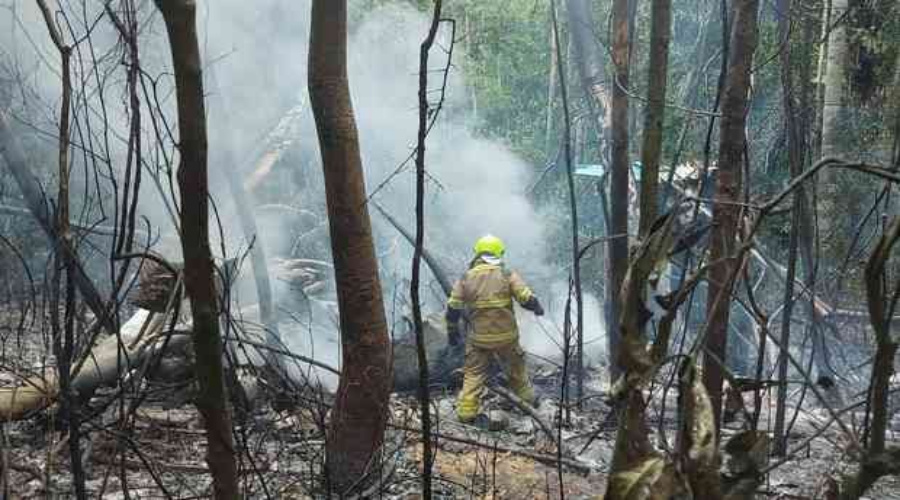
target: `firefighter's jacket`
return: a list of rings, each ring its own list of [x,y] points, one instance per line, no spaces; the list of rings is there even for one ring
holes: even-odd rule
[[[448,309],[459,311],[469,309],[472,326],[472,337],[468,341],[477,347],[490,349],[517,342],[519,334],[513,304],[513,299],[521,305],[533,302],[533,293],[518,273],[505,267],[500,259],[483,254],[475,259],[466,273],[454,286],[448,302]]]

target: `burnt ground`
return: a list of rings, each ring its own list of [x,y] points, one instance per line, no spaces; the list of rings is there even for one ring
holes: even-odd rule
[[[488,432],[458,423],[454,416],[452,391],[434,392],[433,397],[438,435],[434,487],[440,498],[559,498],[561,488],[567,498],[600,498],[605,488],[616,433],[609,419],[611,409],[602,396],[603,370],[595,370],[587,383],[589,397],[580,410],[573,407],[560,432],[570,460],[560,469],[553,463],[557,446],[530,418],[496,395],[487,395],[484,408],[503,429]],[[190,402],[190,382],[141,384],[123,394],[117,387],[98,390],[86,408],[82,449],[90,498],[202,498],[209,495],[209,476],[205,461],[205,438],[200,417]],[[244,492],[247,498],[317,498],[323,496],[322,469],[328,396],[306,388],[292,395],[291,400],[270,405],[264,389],[249,411],[234,410]],[[2,459],[10,498],[73,498],[66,428],[50,408],[22,421],[2,424]],[[758,498],[823,499],[829,482],[855,470],[844,434],[833,424],[768,474],[759,491]],[[418,411],[414,396],[394,394],[381,471],[382,483],[371,486],[370,495],[385,498],[417,498],[421,464]],[[16,383],[9,371],[52,360],[42,358],[44,336],[34,329],[25,338],[4,335],[1,385]],[[550,366],[535,367],[535,381],[544,398],[537,413],[558,432],[558,376]],[[675,391],[669,391],[664,412],[657,393],[648,411],[653,442],[673,441],[675,433]],[[829,419],[825,411],[805,404],[791,430],[790,450],[820,430]],[[883,478],[866,496],[871,499],[900,499],[900,478]],[[759,428],[769,429],[775,403],[765,397]],[[847,414],[845,421],[854,429],[862,425],[863,414]],[[740,421],[723,430],[724,440],[738,431]],[[900,435],[891,434],[894,444],[900,444]],[[752,397],[746,396],[745,403],[752,409]]]

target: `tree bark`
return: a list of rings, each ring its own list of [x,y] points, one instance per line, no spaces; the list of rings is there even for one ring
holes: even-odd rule
[[[723,370],[713,357],[725,360],[732,286],[731,278],[735,266],[739,265],[736,253],[737,233],[740,222],[740,210],[738,204],[741,195],[742,169],[744,158],[746,114],[751,69],[757,36],[757,12],[758,0],[734,0],[731,8],[733,21],[730,36],[728,61],[724,85],[719,141],[718,170],[713,211],[713,225],[710,244],[710,263],[707,309],[706,351],[713,355],[704,357],[703,380],[710,397],[717,429],[721,426]]]
[[[610,376],[611,381],[616,379],[621,373],[618,327],[622,308],[620,295],[628,265],[628,233],[629,187],[629,143],[628,96],[626,92],[629,82],[629,40],[630,36],[629,9],[629,0],[614,0],[612,13],[613,33],[612,57],[615,68],[615,80],[612,93],[611,116],[610,199],[610,223],[609,234],[624,236],[610,238],[608,245],[608,258],[607,301],[610,305],[607,321],[608,338],[610,355],[615,362],[611,365]]]
[[[597,42],[592,23],[593,16],[590,0],[565,0],[570,37],[572,57],[597,135],[598,151],[600,158],[606,157],[604,145],[609,139],[612,122],[609,90],[604,85],[604,57]],[[604,313],[608,342],[608,362],[611,368],[610,373],[611,382],[621,373],[617,358],[619,335],[615,318],[619,317],[616,307],[618,290],[621,284],[621,278],[617,284],[607,281]],[[620,249],[613,252],[612,247],[626,246],[625,254],[627,255],[627,242],[614,239],[608,243],[607,269],[609,274],[613,273],[611,255],[619,255]],[[611,198],[614,205],[619,194],[611,188]],[[616,262],[623,267],[619,273],[623,279],[627,263]],[[609,224],[606,228],[610,234],[617,234]],[[562,77],[562,69],[558,75]]]
[[[792,178],[796,178],[802,170],[803,148],[802,139],[799,134],[793,90],[792,46],[790,42],[790,14],[793,0],[780,0],[777,7],[779,34],[782,45],[781,66],[782,101],[789,169]],[[794,285],[799,243],[799,228],[801,221],[802,188],[793,194],[792,218],[789,241],[787,269],[783,305],[780,342],[782,346],[789,346],[794,302]],[[783,456],[787,450],[787,441],[785,433],[788,363],[785,353],[781,352],[778,359],[778,386],[774,432],[774,455]],[[766,355],[760,351],[759,356]]]
[[[662,145],[662,135],[665,113],[665,102],[667,90],[667,77],[668,55],[671,27],[671,0],[652,0],[651,12],[650,55],[648,65],[648,101],[645,111],[641,161],[642,165],[640,203],[639,236],[645,239],[658,213],[658,199],[659,167]]]
[[[568,22],[575,63],[583,91],[587,101],[592,118],[599,134],[601,142],[607,139],[611,119],[608,114],[610,108],[610,99],[608,90],[603,86],[604,74],[603,62],[605,58],[600,49],[593,30],[591,0],[566,0],[566,6]]]
[[[440,286],[446,297],[450,296],[452,289],[452,285],[447,273],[441,268],[436,258],[429,252],[427,248],[422,247],[422,257],[428,266]],[[373,200],[369,201],[376,209],[407,241],[411,245],[415,248],[415,236],[405,228],[379,204]]]
[[[120,375],[143,364],[146,360],[158,354],[164,342],[157,340],[150,342],[144,341],[156,338],[166,325],[166,315],[154,314],[144,308],[139,310],[123,325],[117,335],[106,337],[94,347],[81,366],[72,368],[70,390],[74,394],[81,396],[91,394],[100,386],[113,384]],[[59,400],[60,385],[56,370],[47,369],[44,373],[24,380],[18,386],[0,388],[0,423],[21,420]],[[178,334],[173,335],[166,346],[168,350],[179,350],[188,337],[183,334],[188,328],[183,324],[177,324]]]
[[[900,51],[898,54],[895,63],[895,70],[892,83],[892,87],[889,94],[891,97],[889,102],[893,103],[888,115],[890,120],[888,123],[892,128],[894,141],[892,155],[892,164],[895,168],[900,167]]]
[[[419,379],[417,394],[421,419],[423,447],[422,499],[432,500],[432,474],[434,459],[431,425],[431,410],[428,360],[423,325],[420,297],[420,276],[425,234],[424,220],[425,186],[425,166],[426,144],[429,128],[429,120],[435,119],[443,103],[439,102],[435,108],[431,108],[428,97],[429,55],[436,38],[438,28],[441,21],[442,0],[435,0],[433,14],[429,30],[420,47],[419,62],[418,111],[418,122],[417,145],[415,158],[416,176],[416,197],[415,202],[416,230],[410,287]]]
[[[341,339],[343,351],[342,373],[332,413],[327,443],[327,465],[329,486],[343,495],[361,480],[375,459],[383,441],[391,382],[391,350],[366,199],[366,193],[357,132],[347,79],[347,0],[313,0],[312,11],[308,84],[321,150],[340,315]]]
[[[872,413],[869,441],[868,453],[873,457],[885,451],[886,434],[889,417],[889,405],[888,398],[891,378],[894,373],[894,359],[898,346],[891,333],[890,318],[893,314],[896,304],[896,295],[888,299],[886,290],[892,289],[886,281],[886,266],[895,245],[900,239],[900,218],[895,218],[879,242],[868,262],[865,271],[865,279],[868,307],[876,342],[876,350],[870,383],[870,409]]]
[[[843,129],[844,107],[847,73],[848,48],[846,21],[845,17],[849,6],[848,0],[832,0],[826,4],[823,30],[828,30],[827,43],[824,60],[824,75],[821,110],[821,158],[840,157],[842,152],[841,137],[846,133]],[[820,182],[818,201],[820,212],[823,216],[819,218],[819,232],[823,237],[824,254],[828,258],[837,259],[838,256],[832,254],[838,251],[847,240],[840,222],[846,215],[842,209],[848,206],[846,197],[840,193],[837,169],[827,169],[819,176]]]
[[[559,74],[563,116],[563,157],[565,161],[568,197],[570,213],[572,270],[570,294],[574,290],[576,305],[576,349],[575,353],[576,401],[581,401],[584,389],[583,315],[583,302],[580,267],[580,248],[578,228],[578,207],[574,180],[573,149],[572,130],[566,76],[562,65],[563,59],[560,50],[561,46],[556,7],[556,2],[551,2],[551,16],[554,29],[555,45],[557,49],[557,69]],[[567,405],[569,392],[568,361],[570,354],[569,324],[571,325],[569,309],[567,306],[566,319],[566,330],[564,337],[563,355],[567,359],[564,364],[563,387],[563,402]]]
[[[86,499],[85,476],[80,447],[81,436],[79,408],[71,390],[71,367],[75,352],[75,312],[76,290],[74,281],[77,271],[76,251],[70,229],[69,213],[70,207],[69,184],[70,173],[69,166],[71,99],[72,94],[71,73],[71,47],[66,45],[54,22],[52,13],[44,0],[37,0],[52,40],[60,55],[62,88],[58,146],[58,188],[56,214],[56,230],[62,246],[70,251],[57,251],[54,258],[55,263],[51,278],[52,286],[50,293],[51,321],[54,354],[57,359],[57,375],[61,394],[60,401],[60,416],[67,425],[69,434],[69,453],[76,499]],[[61,270],[65,270],[65,290],[64,323],[61,329],[59,319]]]
[[[558,84],[558,57],[559,49],[556,43],[556,36],[554,27],[551,20],[549,33],[550,57],[550,63],[548,81],[545,131],[545,151],[548,156],[554,155],[553,147],[555,142],[553,136],[555,116],[554,110]],[[555,15],[555,3],[551,2],[551,17]]]
[[[209,241],[209,232],[206,117],[203,88],[202,69],[196,29],[196,3],[192,0],[156,0],[156,4],[163,16],[168,33],[175,75],[177,100],[180,161],[177,174],[181,203],[181,239],[184,262],[184,284],[190,302],[193,322],[193,340],[196,358],[195,367],[199,390],[196,404],[205,424],[208,442],[207,459],[213,480],[214,497],[218,499],[239,499],[238,476],[227,391],[224,381],[223,349],[220,331],[218,300],[214,278],[214,268]]]
[[[826,9],[826,21],[824,29],[828,30],[827,45],[827,51],[825,57],[825,72],[823,86],[824,99],[822,105],[822,134],[821,157],[838,156],[840,152],[839,139],[843,133],[841,126],[845,89],[847,52],[848,52],[846,23],[844,18],[848,8],[848,0],[831,0],[829,9]],[[827,186],[832,177],[833,169],[826,169],[823,175]]]
[[[265,246],[259,235],[258,227],[251,202],[251,196],[244,184],[240,181],[238,166],[234,152],[231,146],[226,146],[225,150],[223,170],[235,205],[235,211],[243,234],[250,246],[248,250],[253,274],[260,314],[260,321],[265,328],[267,344],[273,347],[281,346],[281,340],[268,268],[266,264],[267,260]],[[232,118],[228,110],[227,102],[222,101],[223,118],[230,123]],[[217,94],[221,94],[216,76],[214,71],[211,75],[212,83]],[[234,142],[229,136],[229,144]]]

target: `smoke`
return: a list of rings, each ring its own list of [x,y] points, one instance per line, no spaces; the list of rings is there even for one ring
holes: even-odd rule
[[[446,262],[453,279],[464,271],[475,239],[487,233],[495,234],[506,242],[508,265],[519,271],[549,307],[548,319],[539,321],[523,310],[519,315],[523,347],[541,356],[559,356],[559,347],[548,335],[559,337],[568,285],[568,271],[551,263],[550,256],[559,243],[551,240],[544,220],[524,193],[535,175],[535,167],[523,161],[501,142],[477,136],[464,76],[461,71],[459,46],[455,48],[442,115],[428,138],[426,157],[428,176],[426,213],[426,246]],[[417,130],[417,106],[419,46],[430,24],[429,16],[402,4],[392,4],[367,15],[352,35],[350,45],[350,78],[370,192],[388,178],[392,180],[373,197],[411,228],[414,223],[414,180],[412,166],[391,177],[414,147]],[[447,64],[447,51],[450,47],[449,28],[445,25],[431,54],[428,92],[434,106],[441,93],[442,70]],[[586,338],[590,355],[600,355],[605,347],[599,342],[601,313],[598,302],[587,293],[585,299]],[[408,276],[412,252],[405,243],[381,261],[384,271]],[[434,297],[425,305],[434,312],[443,309],[442,297]],[[394,229],[380,224],[379,236],[394,238]]]
[[[528,312],[519,311],[522,342],[526,350],[545,356],[559,356],[558,340],[568,288],[568,269],[552,263],[551,256],[570,243],[552,240],[543,218],[525,195],[536,169],[515,155],[504,143],[477,136],[461,62],[463,55],[457,45],[447,82],[441,115],[427,142],[426,247],[443,263],[452,280],[465,271],[475,239],[490,232],[506,241],[508,265],[521,273],[548,308],[548,318],[538,321]],[[236,165],[245,177],[275,125],[287,111],[308,100],[306,86],[310,1],[271,0],[247,1],[200,2],[198,22],[205,65],[208,112],[211,185],[215,207],[223,226],[221,239],[216,229],[211,235],[214,250],[223,243],[233,257],[249,245],[236,221],[231,195],[224,180],[223,169]],[[399,1],[371,11],[360,1],[350,3],[349,76],[369,194],[412,231],[414,227],[414,169],[411,161],[402,169],[416,142],[419,48],[430,23],[429,15]],[[413,249],[371,208],[389,318],[398,326],[405,307]],[[340,363],[335,309],[318,303],[309,310],[287,312],[299,318],[294,328],[282,328],[286,342],[293,348],[336,366]],[[285,179],[302,178],[308,186],[322,183],[317,141],[309,105],[293,133],[295,154],[280,167],[290,172]],[[142,59],[151,75],[163,75],[170,65],[164,27],[148,2],[142,19],[151,19],[150,28],[142,32]],[[295,237],[288,228],[298,222],[294,216],[260,214],[260,240],[271,256],[285,253]],[[438,104],[451,43],[449,25],[443,25],[431,56],[428,92],[433,106]],[[585,294],[586,339],[593,359],[602,352],[600,308],[595,299]],[[159,192],[148,182],[141,197],[141,210],[155,225],[165,228],[167,217]],[[321,189],[306,189],[294,204],[320,214],[325,204]],[[33,7],[24,7],[32,39],[46,41],[45,31]],[[170,78],[159,79],[163,105],[174,124],[174,98]],[[444,299],[438,292],[424,294],[426,312],[442,313]],[[293,293],[285,284],[274,282],[282,304],[291,304],[283,298]],[[124,106],[116,105],[113,118],[124,124]],[[178,258],[177,245],[169,245],[169,257]],[[110,31],[104,42],[113,45],[117,38]],[[40,42],[42,53],[52,54],[52,47]],[[58,91],[51,86],[40,90],[50,95]],[[257,205],[274,202],[264,198],[254,200]],[[241,298],[249,299],[256,293],[244,291]],[[434,289],[430,280],[422,285]]]

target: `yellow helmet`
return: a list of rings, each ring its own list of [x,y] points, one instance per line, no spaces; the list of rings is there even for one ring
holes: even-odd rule
[[[502,257],[505,252],[505,245],[501,239],[495,236],[489,234],[480,238],[475,244],[473,248],[476,255],[485,254],[490,254],[496,257]]]

